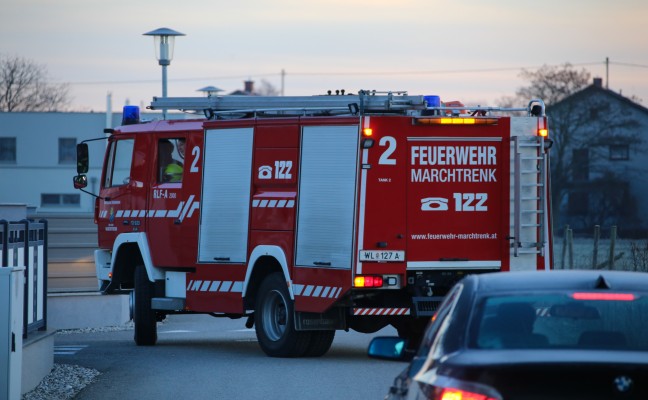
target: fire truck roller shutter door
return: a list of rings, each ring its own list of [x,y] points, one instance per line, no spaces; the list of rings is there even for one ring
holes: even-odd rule
[[[242,263],[246,262],[247,248],[252,160],[253,128],[210,129],[205,132],[204,155],[204,170],[201,205],[198,258],[200,262],[213,262],[218,259],[231,263]]]
[[[350,269],[352,261],[355,195],[357,179],[356,175],[358,151],[359,129],[356,125],[348,126],[307,126],[302,129],[302,149],[300,169],[297,230],[296,263],[300,266],[319,266]]]

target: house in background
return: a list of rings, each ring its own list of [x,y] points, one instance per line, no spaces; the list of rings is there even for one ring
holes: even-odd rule
[[[634,101],[603,87],[601,78],[595,78],[593,84],[553,105],[548,108],[550,135],[554,142],[550,153],[551,161],[552,195],[554,225],[557,230],[568,224],[575,231],[592,232],[594,225],[605,227],[616,225],[621,236],[629,238],[648,238],[648,109]]]
[[[0,114],[0,204],[15,203],[28,205],[30,213],[92,213],[94,208],[94,197],[73,188],[72,178],[76,173],[76,145],[85,140],[105,137],[104,128],[121,125],[122,113],[64,112],[5,112]],[[98,193],[106,141],[96,141],[89,144],[90,168],[87,175],[89,184],[86,190],[92,193]],[[142,113],[141,119],[151,119],[160,118],[160,113]],[[185,114],[169,113],[168,118],[187,118]]]

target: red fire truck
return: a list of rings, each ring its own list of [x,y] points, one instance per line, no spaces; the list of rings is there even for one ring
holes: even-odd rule
[[[137,107],[126,106],[123,126],[110,130],[95,214],[99,232],[99,248],[94,255],[101,293],[130,293],[137,345],[155,345],[157,338],[156,322],[169,314],[200,313],[233,318],[247,317],[247,328],[254,326],[260,346],[267,355],[280,357],[321,356],[329,350],[337,329],[371,333],[391,324],[414,344],[449,288],[468,273],[552,269],[549,194],[547,121],[543,102],[535,99],[521,109],[466,107],[455,101],[444,106],[437,96],[414,96],[401,92],[361,91],[355,94],[290,97],[226,96],[195,98],[154,98],[150,108],[198,113],[200,119],[140,121]],[[88,146],[80,143],[75,187],[82,189],[87,185]]]

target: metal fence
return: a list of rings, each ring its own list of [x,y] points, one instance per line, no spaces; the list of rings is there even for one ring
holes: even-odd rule
[[[28,333],[40,330],[46,330],[47,326],[47,250],[47,220],[41,220],[37,222],[30,220],[23,220],[16,222],[9,222],[5,220],[0,220],[0,267],[25,266],[24,315],[23,337],[27,339]]]

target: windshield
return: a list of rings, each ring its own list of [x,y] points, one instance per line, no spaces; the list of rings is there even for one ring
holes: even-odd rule
[[[474,321],[470,343],[472,348],[493,349],[512,348],[510,349],[532,348],[631,350],[648,351],[648,296],[624,293],[587,292],[583,293],[499,296],[482,298]]]

